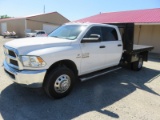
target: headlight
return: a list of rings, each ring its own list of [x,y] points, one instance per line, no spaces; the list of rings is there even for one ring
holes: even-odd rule
[[[21,60],[23,64],[23,66],[28,67],[44,67],[46,64],[42,58],[37,56],[21,56]]]

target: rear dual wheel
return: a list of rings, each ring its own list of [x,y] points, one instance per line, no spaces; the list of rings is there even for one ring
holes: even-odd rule
[[[142,69],[143,65],[143,58],[141,57],[139,57],[139,60],[135,62],[134,62],[131,64],[132,70],[138,71]]]

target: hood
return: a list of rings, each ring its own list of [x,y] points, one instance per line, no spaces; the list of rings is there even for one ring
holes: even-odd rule
[[[64,39],[51,37],[36,37],[32,38],[26,38],[13,40],[9,42],[5,43],[5,46],[7,46],[15,49],[18,50],[19,55],[23,55],[22,54],[24,55],[32,51],[41,49],[48,48],[56,46],[56,47],[61,46],[67,46],[71,44],[71,40]]]

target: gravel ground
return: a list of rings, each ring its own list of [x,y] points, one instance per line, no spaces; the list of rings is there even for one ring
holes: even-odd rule
[[[0,119],[9,120],[40,120],[38,119],[47,120],[67,120],[71,119],[78,120],[137,120],[160,120],[160,56],[156,55],[150,55],[149,61],[144,63],[144,67],[141,71],[137,72],[126,69],[122,69],[105,75],[79,84],[76,87],[70,95],[62,99],[56,100],[52,100],[48,98],[45,94],[42,89],[31,89],[23,87],[11,82],[7,76],[4,73],[2,65],[2,62],[4,58],[2,46],[6,41],[10,41],[12,39],[3,39],[0,36],[0,100]]]

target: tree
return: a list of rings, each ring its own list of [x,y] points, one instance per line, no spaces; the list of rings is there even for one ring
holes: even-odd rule
[[[6,15],[2,15],[1,14],[0,19],[11,18],[10,16]]]

